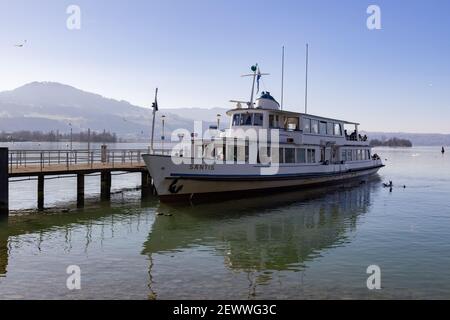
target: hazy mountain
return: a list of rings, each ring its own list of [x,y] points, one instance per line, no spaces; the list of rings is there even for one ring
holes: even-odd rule
[[[10,91],[0,92],[0,131],[37,130],[43,131],[58,130],[62,132],[70,131],[70,123],[75,132],[90,129],[98,131],[105,130],[115,132],[121,137],[134,138],[146,138],[150,135],[152,115],[151,109],[133,105],[125,101],[119,101],[103,97],[97,94],[86,92],[67,85],[51,82],[34,82]],[[193,120],[207,120],[215,123],[216,115],[221,109],[165,109],[160,106],[160,112],[157,113],[156,130],[158,137],[161,124],[160,115],[166,115],[166,128],[168,132],[176,128],[184,128],[192,130],[193,126]]]

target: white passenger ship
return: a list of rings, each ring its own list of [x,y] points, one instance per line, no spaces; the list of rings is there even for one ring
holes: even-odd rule
[[[342,182],[356,179],[363,180],[376,173],[383,165],[378,155],[372,154],[367,137],[360,134],[357,123],[307,114],[281,110],[279,103],[266,91],[254,102],[246,102],[232,101],[238,105],[227,113],[230,118],[229,128],[223,132],[219,132],[206,140],[189,137],[188,144],[184,143],[181,148],[175,148],[170,155],[152,152],[143,156],[157,192],[162,201],[205,198],[216,199],[218,195],[229,194],[246,195],[251,192],[263,194],[268,190],[289,189]],[[247,132],[256,132],[253,136]]]

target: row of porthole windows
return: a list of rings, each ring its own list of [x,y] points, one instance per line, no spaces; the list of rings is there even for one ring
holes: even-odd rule
[[[332,122],[323,121],[312,119],[307,118],[303,118],[302,121],[302,129],[303,133],[308,133],[326,135],[338,136],[342,136],[342,129],[341,124]]]
[[[307,118],[302,118],[301,122],[302,124],[302,132],[316,134],[334,136],[342,136],[342,127],[340,123],[330,122]],[[263,126],[263,113],[237,113],[233,115],[232,126]],[[287,130],[298,130],[298,126],[299,117],[287,117],[283,127]],[[278,127],[279,116],[270,114],[269,117],[269,127],[274,128]]]
[[[238,113],[233,115],[233,119],[232,124],[234,126],[262,126],[263,124],[263,114],[261,113]]]
[[[279,152],[279,163],[316,163],[316,150],[309,148],[278,148]],[[248,163],[249,157],[249,147],[237,147],[233,153],[228,153],[226,159],[235,161],[239,158],[244,161]],[[270,156],[271,151],[270,147],[264,151]]]
[[[308,148],[309,149],[303,148],[279,148],[279,163],[316,163],[316,151],[317,150]]]
[[[370,160],[371,158],[371,154],[370,149],[343,149],[341,152],[341,160],[344,161],[351,161],[366,160]]]
[[[279,158],[279,163],[317,163],[316,154],[316,149],[310,148],[278,148]],[[370,149],[341,149],[341,158],[340,160],[344,162],[349,161],[356,161],[371,160],[371,153]],[[233,153],[227,152],[227,160],[237,160],[237,158],[240,158],[246,162],[248,162],[249,152],[248,146],[243,146],[239,147],[235,146]],[[270,146],[266,151],[270,157]],[[222,150],[220,149],[218,153],[222,154]]]

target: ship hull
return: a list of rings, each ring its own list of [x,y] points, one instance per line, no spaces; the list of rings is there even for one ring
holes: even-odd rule
[[[351,164],[322,165],[318,164],[312,165],[281,165],[276,174],[261,174],[262,165],[240,164],[185,164],[175,165],[170,156],[150,155],[142,155],[153,179],[153,183],[162,202],[202,200],[215,200],[219,198],[240,197],[252,194],[259,194],[317,186],[341,183],[352,180],[364,180],[373,175],[383,166],[380,161],[372,160]]]

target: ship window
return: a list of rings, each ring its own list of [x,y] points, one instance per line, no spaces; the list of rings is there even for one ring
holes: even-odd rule
[[[308,163],[314,163],[316,162],[315,151],[317,150],[313,149],[308,149],[307,152],[308,159]]]
[[[327,134],[329,135],[333,135],[334,133],[333,123],[332,122],[328,122],[327,125]]]
[[[334,135],[340,136],[342,135],[341,126],[339,123],[335,123],[334,126]]]
[[[346,150],[342,150],[341,155],[341,161],[345,161],[343,162],[347,161],[347,152]]]
[[[238,162],[245,162],[246,158],[246,147],[244,146],[238,145],[237,148],[237,153],[236,158]]]
[[[293,148],[286,148],[285,151],[285,163],[295,163],[295,149]]]
[[[320,121],[319,131],[321,135],[326,135],[327,133],[327,122],[323,121]]]
[[[302,121],[302,129],[304,133],[310,133],[311,131],[311,120],[307,118],[303,118]]]
[[[369,150],[367,150],[368,158],[369,161],[371,158],[371,151]]]
[[[286,129],[292,131],[298,130],[299,126],[299,118],[295,117],[290,117],[288,118],[287,119],[287,124]]]
[[[246,113],[248,114],[241,114],[240,121],[240,125],[243,126],[251,126],[252,124],[252,114]]]
[[[348,161],[352,161],[352,151],[351,150],[347,150],[347,159]]]
[[[301,148],[297,148],[299,149],[296,149],[296,162],[299,163],[306,163],[306,154],[305,149]]]
[[[284,148],[279,148],[279,163],[284,163]]]
[[[257,126],[262,126],[263,124],[263,114],[257,113],[255,113],[254,116],[254,125]]]
[[[368,151],[366,148],[364,151],[363,149],[364,160],[366,160],[370,159],[368,152]]]
[[[232,144],[227,144],[226,147],[226,161],[228,162],[232,162],[236,161],[237,150],[236,145]]]
[[[269,127],[271,128],[275,128],[276,126],[275,120],[275,116],[271,114],[269,116]]]
[[[316,134],[318,134],[318,131],[319,127],[318,129],[319,123],[318,125],[318,120],[311,120],[311,133]]]
[[[233,119],[232,125],[235,126],[239,126],[240,122],[240,114],[234,114]]]

